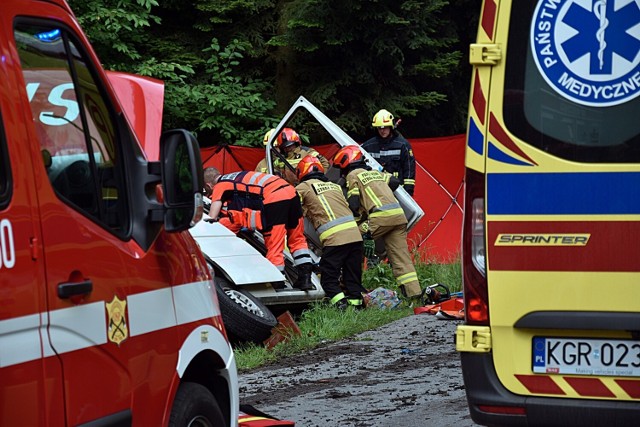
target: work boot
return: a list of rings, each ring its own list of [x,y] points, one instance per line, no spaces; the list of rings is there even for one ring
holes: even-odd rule
[[[341,311],[345,311],[348,309],[349,305],[349,304],[346,298],[343,298],[333,304],[337,309]]]
[[[355,299],[349,298],[347,302],[348,302],[349,307],[351,307],[356,310],[362,310],[366,308],[366,307],[363,300],[361,299]]]
[[[293,287],[304,291],[308,291],[314,289],[314,287],[311,281],[312,267],[312,263],[306,263],[298,266],[297,267],[298,276],[297,279],[293,285]]]

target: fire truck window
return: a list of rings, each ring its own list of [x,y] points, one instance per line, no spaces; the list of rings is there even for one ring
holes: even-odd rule
[[[17,24],[14,32],[32,112],[35,130],[40,143],[40,151],[47,154],[42,160],[53,187],[60,198],[80,211],[118,233],[126,230],[127,212],[122,166],[118,163],[117,134],[112,116],[112,111],[94,74],[80,43],[73,37],[72,33],[58,26]]]

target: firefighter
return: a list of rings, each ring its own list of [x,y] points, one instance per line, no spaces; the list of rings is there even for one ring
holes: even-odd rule
[[[393,115],[385,109],[381,109],[374,116],[372,120],[372,126],[377,129],[377,135],[368,140],[362,144],[362,148],[378,161],[385,171],[390,173],[394,176],[399,179],[401,184],[408,194],[413,196],[415,185],[415,160],[410,143],[397,131]]]
[[[408,248],[406,227],[408,223],[403,210],[394,195],[383,173],[373,170],[366,165],[362,153],[355,144],[341,148],[336,154],[333,160],[333,166],[339,168],[346,181],[348,204],[361,225],[361,230],[365,232],[367,237],[375,240],[380,239],[384,241],[388,258],[397,282],[404,295],[410,298],[421,297],[421,289],[416,271]]]
[[[233,223],[240,223],[240,227],[244,227],[262,232],[267,250],[266,257],[284,274],[285,266],[283,251],[285,247],[285,237],[299,275],[292,287],[304,290],[311,290],[312,259],[305,239],[301,204],[295,188],[279,177],[254,171],[241,171],[223,175],[215,168],[206,168],[205,175],[206,184],[211,188],[211,206],[209,214],[213,221],[217,221],[224,203]]]
[[[329,163],[327,159],[312,148],[302,146],[300,137],[296,131],[290,128],[284,128],[278,136],[275,143],[287,160],[291,167],[295,169],[299,161],[304,157],[308,155],[318,158],[325,171],[329,168]]]
[[[301,159],[296,168],[296,176],[299,182],[296,188],[302,202],[303,213],[317,231],[323,247],[320,263],[321,284],[330,303],[341,309],[345,309],[349,306],[364,308],[362,295],[368,291],[361,284],[362,274],[363,240],[357,224],[345,199],[342,187],[329,181],[324,174],[325,169],[317,157],[308,155]],[[341,276],[344,287],[344,292],[339,284]]]
[[[256,166],[255,171],[264,173],[268,173],[268,168],[267,159],[265,156]],[[271,136],[275,130],[276,129],[270,129],[265,135],[263,141],[263,145],[266,147],[268,143]]]

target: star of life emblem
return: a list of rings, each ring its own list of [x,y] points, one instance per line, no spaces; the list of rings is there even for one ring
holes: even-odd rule
[[[533,17],[530,36],[531,50],[538,69],[545,80],[558,94],[576,103],[596,107],[605,107],[623,104],[640,95],[640,0],[539,0]]]

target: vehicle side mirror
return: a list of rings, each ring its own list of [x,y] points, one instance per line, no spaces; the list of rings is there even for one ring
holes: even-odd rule
[[[204,185],[202,163],[198,143],[194,136],[189,132],[183,129],[177,129],[163,133],[160,142],[161,163],[164,205],[165,210],[164,217],[165,230],[169,232],[175,232],[188,229],[200,221],[203,215],[203,207],[202,190]]]

